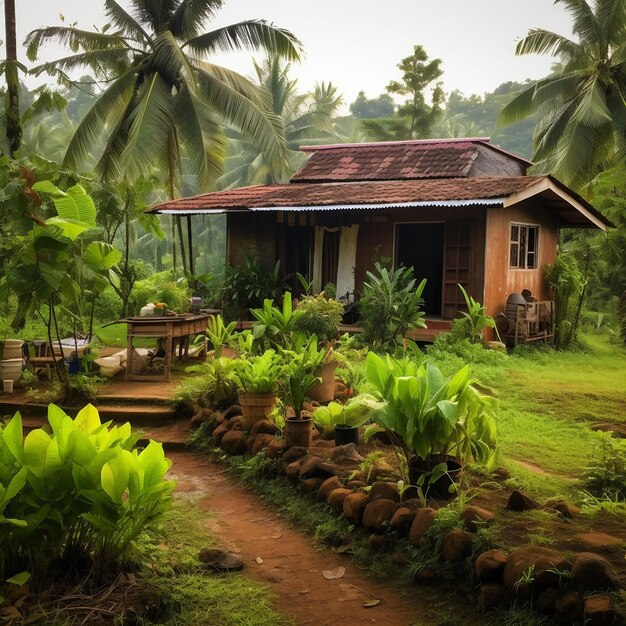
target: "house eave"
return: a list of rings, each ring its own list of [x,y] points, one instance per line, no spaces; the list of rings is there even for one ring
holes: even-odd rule
[[[317,205],[283,206],[252,207],[248,210],[255,212],[282,211],[325,211],[348,210],[376,210],[396,208],[442,207],[458,207],[477,206],[502,207],[506,198],[492,198],[490,199],[473,199],[440,201],[430,200],[426,201],[383,203],[355,204]]]

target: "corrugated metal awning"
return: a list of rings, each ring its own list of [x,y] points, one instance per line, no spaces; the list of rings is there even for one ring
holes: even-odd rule
[[[370,210],[396,208],[439,207],[493,206],[491,207],[502,206],[506,198],[494,198],[490,199],[470,199],[462,200],[430,201],[387,203],[357,204],[325,205],[291,206],[256,207],[252,207],[248,210],[255,212],[278,211],[324,211],[347,210]]]

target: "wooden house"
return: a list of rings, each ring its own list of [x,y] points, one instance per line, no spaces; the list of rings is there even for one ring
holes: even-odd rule
[[[508,294],[528,289],[537,299],[550,299],[542,268],[555,260],[559,228],[606,228],[611,224],[583,198],[549,175],[526,175],[531,162],[492,145],[486,137],[304,147],[311,157],[287,184],[244,187],[204,194],[159,205],[150,211],[183,215],[225,213],[227,217],[227,254],[230,264],[237,264],[245,254],[254,255],[271,269],[279,258],[283,273],[299,272],[310,278],[318,291],[328,282],[336,285],[338,296],[360,292],[366,274],[377,258],[388,257],[397,265],[413,266],[417,279],[428,278],[424,295],[429,335],[446,328],[462,307],[463,299],[457,284],[461,284],[494,315],[504,311]]]

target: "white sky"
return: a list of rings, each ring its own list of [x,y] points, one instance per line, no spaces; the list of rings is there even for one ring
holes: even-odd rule
[[[515,57],[515,44],[531,28],[540,27],[567,35],[571,35],[571,20],[560,4],[554,5],[552,0],[388,0],[384,3],[377,0],[227,0],[210,28],[246,19],[265,19],[292,31],[304,44],[305,56],[301,64],[293,68],[292,75],[298,78],[300,91],[310,90],[316,82],[332,81],[344,96],[346,104],[352,102],[360,90],[364,90],[368,97],[375,97],[382,92],[389,81],[400,77],[397,62],[411,53],[414,43],[423,45],[429,57],[442,59],[444,89],[448,92],[458,89],[467,95],[488,93],[504,81],[543,77],[548,73],[552,58],[532,56]],[[16,0],[18,41],[23,41],[26,33],[37,27],[60,24],[59,13],[65,15],[66,23],[77,21],[80,28],[91,29],[94,24],[101,26],[104,22],[101,0]],[[247,75],[252,74],[251,53],[222,55],[211,59]],[[46,58],[61,56],[65,51],[50,48]],[[4,35],[4,11],[0,16]],[[26,63],[24,50],[18,53]],[[30,86],[41,83],[28,80]],[[118,0],[125,7],[128,0]]]

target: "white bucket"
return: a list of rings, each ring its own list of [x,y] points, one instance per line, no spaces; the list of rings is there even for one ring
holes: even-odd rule
[[[3,380],[3,391],[6,393],[12,393],[13,391],[13,387],[14,381],[10,379],[8,380]]]
[[[0,360],[0,380],[6,381],[9,380],[16,382],[21,376],[23,361],[21,358],[8,359]]]

